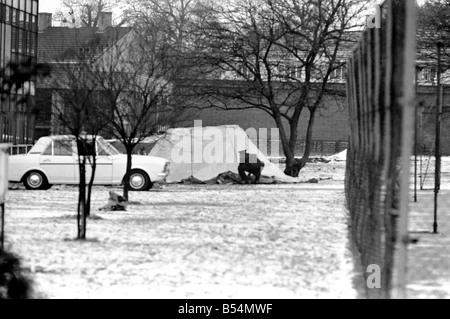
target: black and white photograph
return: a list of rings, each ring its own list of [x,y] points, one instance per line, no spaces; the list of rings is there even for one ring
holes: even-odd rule
[[[450,299],[450,1],[441,0],[0,0],[0,300],[29,299],[113,299],[172,300],[170,304],[154,302],[153,309],[176,316],[215,317],[234,315],[281,317],[297,300]]]

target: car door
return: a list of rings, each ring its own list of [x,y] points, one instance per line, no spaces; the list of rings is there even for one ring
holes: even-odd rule
[[[94,179],[94,184],[107,185],[112,184],[112,171],[113,161],[109,153],[97,143],[90,138],[86,138],[83,142],[82,149],[82,155],[86,156],[86,163],[85,167],[86,177],[86,183],[89,183],[92,175],[92,171],[93,157],[96,156],[96,169]],[[75,177],[78,183],[80,179],[78,168],[75,172]]]
[[[97,141],[96,146],[97,144],[97,157],[96,166],[95,183],[100,184],[108,185],[112,184],[113,164],[113,159],[110,153]]]
[[[74,144],[72,140],[52,140],[45,151],[41,155],[39,160],[40,162],[40,166],[47,175],[50,183],[64,183],[71,184],[75,183],[75,178],[76,158],[73,150]]]

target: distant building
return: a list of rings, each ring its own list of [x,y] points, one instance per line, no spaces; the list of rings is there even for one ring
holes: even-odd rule
[[[77,61],[83,56],[92,63],[100,63],[105,57],[113,53],[114,49],[119,46],[125,46],[133,39],[132,28],[126,27],[118,27],[112,26],[112,13],[106,12],[101,12],[99,20],[98,27],[83,27],[79,28],[71,27],[54,27],[52,24],[52,13],[39,13],[39,38],[37,52],[38,62],[48,64],[52,71],[53,77],[58,76],[58,69],[64,64],[68,65],[72,64],[75,66]],[[40,78],[37,83],[36,104],[36,110],[37,116],[35,130],[36,137],[44,136],[59,132],[53,132],[55,123],[52,120],[52,105],[57,102],[55,99],[54,89],[55,81],[44,78]]]
[[[48,13],[39,13],[39,35],[38,48],[34,52],[39,62],[44,62],[51,65],[63,62],[70,63],[73,56],[85,52],[95,60],[111,51],[116,44],[132,40],[133,32],[131,28],[123,27],[115,27],[111,26],[112,14],[103,12],[100,17],[98,28],[86,27],[80,28],[52,26],[52,15]],[[347,109],[346,92],[346,68],[345,63],[352,51],[352,46],[359,39],[360,32],[352,32],[348,34],[350,39],[340,53],[338,61],[342,66],[336,69],[331,76],[329,83],[329,89],[340,94],[326,94],[323,99],[321,108],[315,120],[312,153],[324,155],[336,153],[341,151],[347,147],[349,134],[349,117]],[[276,125],[272,117],[260,110],[252,109],[239,110],[238,105],[236,110],[205,109],[197,113],[195,120],[202,120],[204,126],[228,125],[238,125],[245,129],[253,128],[257,131],[266,129],[268,133],[267,140],[253,141],[261,144],[268,143],[266,148],[270,155],[275,136],[271,136],[271,129],[276,129]],[[419,148],[427,150],[432,148],[434,139],[432,134],[434,114],[432,109],[435,105],[436,71],[435,60],[418,62],[418,79],[420,86],[417,99],[422,105],[419,122],[420,132]],[[53,89],[45,79],[39,79],[37,83],[36,96],[36,118],[34,138],[52,134],[52,105],[54,101]],[[189,81],[190,85],[202,85],[202,81],[216,81],[218,86],[239,87],[246,84],[245,76],[248,71],[243,64],[239,72],[225,72],[213,80]],[[304,75],[298,65],[290,61],[280,61],[277,71],[281,79],[301,81]],[[297,155],[301,156],[305,146],[306,129],[308,121],[308,112],[306,109],[300,119]],[[444,154],[450,154],[450,130],[444,130]],[[449,123],[450,108],[444,107],[444,124]],[[450,105],[450,94],[445,88],[444,105]],[[444,84],[450,84],[450,70],[445,70]],[[192,126],[194,118],[187,121],[183,126]]]
[[[0,0],[0,69],[5,69],[9,63],[17,63],[23,60],[27,60],[31,58],[36,59],[37,51],[38,11],[38,0]],[[27,84],[26,82],[22,89],[14,91],[10,96],[3,96],[0,100],[0,143],[26,144],[33,143],[35,139],[34,133],[35,123],[35,79]]]

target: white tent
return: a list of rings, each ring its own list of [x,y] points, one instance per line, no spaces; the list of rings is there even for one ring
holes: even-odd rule
[[[169,130],[166,134],[156,137],[157,142],[148,155],[162,157],[171,161],[171,172],[167,182],[179,182],[185,179],[192,177],[202,181],[206,181],[215,178],[220,174],[230,172],[238,173],[238,167],[240,158],[239,152],[246,150],[252,154],[256,154],[261,161],[266,164],[262,172],[262,176],[272,177],[279,182],[290,183],[300,182],[300,179],[289,177],[282,172],[279,167],[269,161],[267,157],[260,151],[248,137],[244,130],[238,126],[220,126],[218,127],[204,127],[182,128]],[[147,144],[153,141],[148,139]]]

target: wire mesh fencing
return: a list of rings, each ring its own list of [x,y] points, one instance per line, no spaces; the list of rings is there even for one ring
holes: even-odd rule
[[[409,247],[408,254],[407,291],[407,297],[413,299],[421,298],[444,299],[450,299],[450,186],[450,180],[445,180],[445,189],[441,189],[437,197],[437,202],[435,202],[435,195],[434,191],[419,191],[417,201],[410,206],[410,219],[409,228],[413,244]]]
[[[365,285],[367,298],[390,298],[395,290],[400,295],[405,289],[406,279],[403,275],[406,261],[407,213],[409,197],[409,169],[413,146],[412,138],[414,129],[414,85],[410,80],[413,76],[415,53],[415,12],[414,1],[387,0],[382,7],[382,15],[381,28],[367,29],[349,62],[347,84],[351,135],[347,158],[346,181],[346,191],[347,203],[352,222],[351,231],[354,242],[359,253],[366,280]]]
[[[420,124],[417,128],[416,136],[420,137],[416,146],[416,167],[413,174],[415,183],[414,188],[414,195],[410,204],[408,229],[410,237],[410,245],[408,251],[406,285],[406,297],[411,298],[435,298],[450,299],[450,174],[450,157],[441,157],[442,153],[448,155],[448,129],[449,117],[443,109],[445,88],[441,85],[436,85],[426,89],[434,95],[432,102],[421,111],[417,113]],[[441,45],[437,44],[429,50],[437,50],[436,55],[440,56]],[[440,70],[442,61],[436,60],[436,69]],[[439,71],[437,77],[442,78]],[[416,182],[420,180],[419,187]]]

